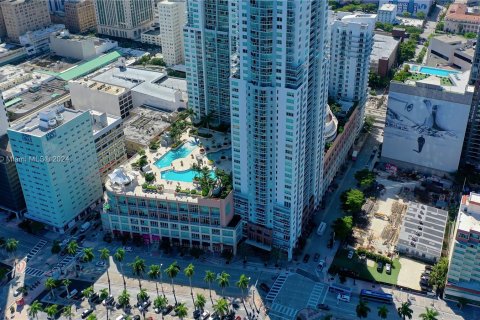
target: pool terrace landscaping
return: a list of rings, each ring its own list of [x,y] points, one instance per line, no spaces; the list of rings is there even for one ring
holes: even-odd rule
[[[458,72],[454,70],[435,68],[410,64],[405,64],[403,68],[395,74],[393,80],[408,83],[409,81],[413,82],[420,81],[424,80],[430,77],[435,77],[439,79],[441,86],[452,86],[454,85],[449,76]]]
[[[181,125],[179,131],[177,124],[169,131],[172,142],[170,147],[163,147],[160,142],[153,142],[148,149],[139,151],[139,153],[130,159],[127,164],[123,167],[127,172],[131,172],[136,177],[137,183],[134,192],[137,195],[151,196],[157,194],[166,196],[200,198],[226,198],[232,190],[232,185],[230,172],[231,168],[231,143],[229,134],[202,128],[197,130],[189,125]]]

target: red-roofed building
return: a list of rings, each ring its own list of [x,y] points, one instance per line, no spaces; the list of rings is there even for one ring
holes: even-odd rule
[[[444,31],[449,32],[455,33],[478,32],[480,24],[480,12],[478,7],[469,7],[465,4],[457,3],[453,3],[449,8],[444,20]]]

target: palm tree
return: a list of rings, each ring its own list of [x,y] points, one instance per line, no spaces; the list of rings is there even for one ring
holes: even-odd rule
[[[90,263],[94,258],[93,249],[91,248],[84,248],[82,252],[82,260],[85,262]]]
[[[71,256],[75,256],[77,253],[79,247],[78,243],[74,240],[73,240],[69,242],[67,246],[67,253]]]
[[[99,250],[100,255],[100,259],[106,263],[106,268],[108,283],[108,288],[110,294],[111,292],[111,286],[109,274],[109,268],[110,252],[107,248],[101,248],[103,249]]]
[[[63,286],[65,287],[67,292],[67,297],[70,293],[69,292],[69,285],[71,284],[71,280],[69,279],[63,279],[62,282]]]
[[[192,276],[193,278],[195,268],[193,264],[191,263],[184,269],[184,273],[187,278],[188,276],[191,292],[191,296],[193,297],[192,279]]]
[[[413,310],[410,308],[410,304],[407,302],[403,302],[400,307],[398,307],[397,311],[399,316],[404,320],[407,318],[410,319],[412,319]]]
[[[389,310],[388,309],[386,305],[381,305],[383,306],[378,307],[378,316],[382,319],[387,319]]]
[[[219,315],[222,317],[226,315],[228,311],[229,307],[228,301],[224,298],[221,298],[220,300],[219,298],[213,306],[214,311]]]
[[[118,297],[118,303],[123,307],[129,304],[130,300],[130,294],[126,291],[128,290],[123,290],[121,294]]]
[[[241,290],[242,302],[246,312],[248,313],[247,309],[245,305],[245,290],[247,290],[249,286],[249,284],[250,278],[249,278],[244,274],[243,274],[238,278],[240,279],[236,282],[236,286]]]
[[[209,270],[208,269],[205,273],[204,281],[208,284],[209,290],[210,299],[212,299],[211,290],[211,284],[215,281],[216,277],[215,273]]]
[[[100,293],[99,297],[102,301],[106,299],[107,297],[108,299],[109,293],[109,292],[107,288],[102,288],[104,289],[100,289]]]
[[[88,287],[83,290],[82,291],[83,297],[84,295],[87,299],[94,293],[94,289],[93,286],[90,286]]]
[[[28,314],[29,317],[38,319],[38,314],[41,310],[42,312],[42,304],[38,301],[36,300],[32,302],[29,309],[27,310]]]
[[[171,280],[172,290],[174,297],[175,301],[175,305],[177,305],[177,301],[175,293],[174,283],[173,281],[174,279],[178,274],[180,270],[179,266],[178,266],[176,261],[169,265],[169,266],[166,270],[165,268],[165,272],[167,275]]]
[[[146,269],[145,260],[140,258],[137,256],[134,261],[134,262],[129,265],[132,267],[132,273],[136,276],[138,277],[139,287],[141,289],[142,289],[141,280],[141,276],[145,273]]]
[[[125,255],[125,250],[122,248],[118,248],[115,253],[113,257],[114,257],[114,260],[118,262],[120,266],[121,271],[124,285],[124,289],[126,289],[126,283],[124,274],[123,269],[123,262]]]
[[[438,318],[439,312],[432,308],[431,309],[427,307],[426,306],[425,312],[419,315],[422,320],[437,320]]]
[[[223,271],[222,272],[218,278],[217,279],[219,285],[222,289],[222,296],[224,296],[224,289],[229,286],[229,281],[230,275],[227,273]]]
[[[7,239],[5,247],[6,252],[10,254],[13,259],[15,256],[15,252],[17,251],[18,247],[19,241],[13,238],[8,238],[10,239]],[[16,261],[14,261],[13,275],[15,275],[16,265]]]
[[[70,320],[72,319],[72,318],[75,314],[72,310],[72,306],[70,305],[66,305],[68,306],[64,306],[63,309],[62,315]]]
[[[142,288],[139,292],[137,296],[137,300],[142,301],[140,302],[146,301],[148,297],[148,293],[147,290]]]
[[[97,316],[95,314],[91,314],[85,319],[88,320],[97,320]]]
[[[152,280],[156,280],[160,277],[161,273],[161,267],[158,265],[157,265],[153,264],[155,265],[150,265],[150,269],[149,270],[148,275]],[[158,283],[159,282],[155,281],[156,290],[157,294],[157,298],[159,296]]]
[[[58,312],[58,305],[57,307],[56,303],[45,308],[44,311],[46,313],[49,318],[53,318]]]
[[[48,277],[45,282],[45,286],[47,290],[50,290],[52,299],[54,296],[53,289],[56,288],[57,285],[55,279],[51,277]]]
[[[176,314],[180,319],[184,319],[188,314],[188,309],[184,303],[181,303],[177,305],[175,309]]]
[[[194,305],[195,305],[195,307],[202,311],[203,311],[204,308],[206,304],[206,299],[204,295],[200,293],[197,293]]]
[[[154,307],[160,309],[160,311],[166,307],[168,303],[168,299],[166,297],[162,296],[158,296],[154,301]],[[162,317],[163,319],[163,315],[162,313]]]
[[[358,304],[356,308],[356,313],[358,318],[367,318],[368,314],[371,310],[368,306],[367,302],[362,300],[358,303]]]

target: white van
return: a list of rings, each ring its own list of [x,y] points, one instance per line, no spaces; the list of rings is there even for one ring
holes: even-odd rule
[[[321,222],[317,230],[317,235],[322,236],[324,233],[326,229],[326,225],[327,226],[325,222]]]
[[[72,289],[74,290],[70,291],[68,295],[67,294],[67,299],[71,299],[78,293],[77,289]]]

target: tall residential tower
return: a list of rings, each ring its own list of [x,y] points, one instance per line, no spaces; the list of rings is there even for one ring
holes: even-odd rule
[[[231,45],[230,37],[229,12],[229,2],[232,6],[236,3],[226,0],[196,0],[198,1],[187,1],[188,9],[187,23],[184,29],[185,60],[189,99],[189,107],[195,111],[197,120],[202,120],[208,115],[211,125],[230,124],[230,90],[229,81],[231,60],[234,55],[235,46]]]
[[[231,36],[236,42],[233,47],[238,46],[238,61],[233,60],[230,88],[233,171],[236,213],[241,215],[246,223],[244,232],[248,243],[268,250],[273,247],[286,251],[290,260],[299,238],[311,214],[320,201],[322,193],[322,161],[324,150],[324,129],[328,90],[328,44],[329,40],[327,2],[322,0],[312,0],[306,1],[289,0],[285,1],[234,1],[230,6]],[[210,73],[210,68],[203,69]]]
[[[53,108],[41,111],[36,115],[12,127],[8,131],[13,154],[17,161],[17,168],[27,207],[26,217],[44,223],[56,231],[62,233],[74,224],[80,214],[89,210],[90,206],[102,197],[102,187],[98,167],[96,150],[92,132],[92,121],[89,111],[84,111],[65,109],[62,105]]]

